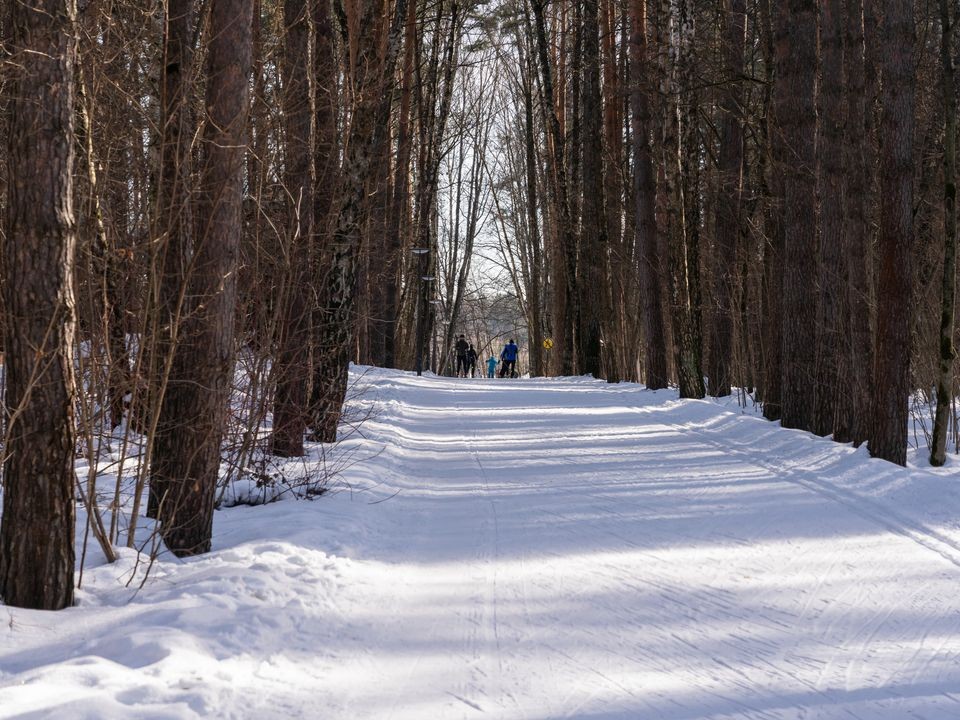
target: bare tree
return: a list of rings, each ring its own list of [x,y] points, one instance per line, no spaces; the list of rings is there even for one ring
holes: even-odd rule
[[[914,4],[908,0],[886,0],[883,4],[882,26],[885,45],[882,62],[882,96],[880,178],[881,191],[878,287],[884,288],[878,298],[877,339],[874,372],[874,424],[869,443],[870,454],[902,465],[906,463],[908,413],[909,415],[912,300],[913,188],[914,98],[916,59],[914,53],[915,29]]]
[[[8,16],[9,64],[12,69],[7,146],[8,177],[3,270],[3,300],[8,319],[4,334],[7,425],[5,443],[3,511],[0,527],[0,595],[8,605],[40,609],[61,609],[73,604],[75,511],[74,506],[74,415],[75,388],[72,349],[75,321],[73,282],[76,230],[72,202],[74,148],[76,44],[76,3],[72,0],[38,0],[32,3],[13,3]]]
[[[710,363],[708,373],[710,394],[717,397],[729,395],[731,391],[734,342],[734,285],[741,227],[741,200],[743,188],[743,162],[744,128],[742,118],[743,95],[742,90],[746,16],[744,0],[724,0],[724,36],[725,82],[720,101],[721,118],[719,170],[719,192],[716,205],[716,298],[711,337]]]
[[[314,113],[311,101],[311,74],[302,70],[310,66],[311,22],[310,5],[307,0],[287,0],[284,4],[285,45],[283,56],[283,84],[285,135],[285,162],[288,220],[283,258],[285,281],[281,285],[281,305],[283,314],[278,341],[278,354],[274,368],[276,387],[272,449],[274,454],[287,457],[304,455],[303,439],[308,422],[308,400],[310,317],[312,302],[310,279],[314,216],[312,144],[311,131]]]
[[[940,331],[939,375],[937,385],[936,411],[930,456],[930,463],[935,466],[942,466],[945,461],[947,427],[953,400],[953,369],[956,352],[954,344],[954,309],[956,294],[956,245],[957,241],[956,176],[957,107],[953,49],[954,21],[951,12],[949,0],[940,0],[941,36],[941,78],[945,118],[944,157],[944,250]]]
[[[154,475],[163,478],[165,493],[160,499],[159,514],[162,536],[168,548],[180,557],[207,552],[211,546],[214,504],[220,464],[220,446],[227,418],[227,404],[234,371],[234,335],[238,246],[241,231],[242,177],[249,107],[248,89],[252,55],[252,0],[219,0],[211,5],[206,66],[207,80],[205,104],[208,114],[203,127],[196,240],[186,279],[189,301],[177,343],[160,417]]]
[[[815,405],[811,428],[819,435],[835,435],[836,439],[845,441],[849,438],[848,414],[841,412],[840,394],[848,371],[845,361],[848,357],[845,351],[849,337],[847,294],[849,275],[842,231],[843,214],[844,104],[843,9],[842,0],[822,0],[820,6],[820,58],[821,68],[817,173],[818,195],[820,199],[818,257],[818,279],[819,301],[816,325],[816,358]]]
[[[658,230],[656,222],[656,188],[650,139],[652,132],[650,97],[654,84],[651,80],[652,71],[648,53],[646,0],[631,0],[631,91],[632,133],[634,164],[633,174],[635,242],[639,268],[638,273],[642,306],[645,372],[645,383],[649,389],[665,388],[668,382],[667,351],[662,302],[662,265],[658,250]]]

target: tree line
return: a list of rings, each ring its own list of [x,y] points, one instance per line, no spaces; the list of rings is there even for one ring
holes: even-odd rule
[[[502,53],[510,126],[505,136],[500,184],[516,235],[514,274],[525,295],[531,342],[549,332],[562,352],[550,357],[530,355],[539,373],[588,373],[611,380],[641,380],[654,389],[676,384],[682,397],[727,396],[733,387],[749,391],[767,418],[844,442],[867,443],[872,455],[905,465],[910,408],[928,403],[937,407],[930,442],[932,464],[943,464],[949,428],[956,444],[953,367],[956,257],[956,0],[919,4],[903,0],[641,0],[570,3],[530,0],[501,6],[500,39],[513,47]]]
[[[735,387],[749,390],[772,421],[868,446],[873,455],[904,464],[909,405],[917,390],[937,395],[931,461],[942,464],[953,414],[955,269],[956,0],[916,6],[906,0],[501,0],[32,0],[5,4],[0,19],[0,211],[3,247],[4,463],[0,558],[0,598],[12,605],[57,609],[73,603],[75,505],[79,501],[108,560],[121,539],[121,522],[101,512],[96,466],[101,436],[118,432],[138,449],[126,542],[132,546],[141,509],[156,521],[166,548],[181,557],[209,551],[225,443],[287,457],[304,455],[304,441],[334,442],[343,411],[350,361],[411,370],[418,362],[439,371],[468,305],[478,244],[491,240],[525,323],[532,375],[577,374],[679,388],[682,397],[725,396]],[[95,468],[84,483],[73,474],[78,452]]]

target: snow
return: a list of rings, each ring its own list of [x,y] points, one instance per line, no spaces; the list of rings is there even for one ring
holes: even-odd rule
[[[458,380],[365,369],[360,403],[370,414],[358,433],[337,450],[361,459],[346,466],[336,491],[317,498],[222,510],[216,514],[214,552],[181,562],[165,554],[146,572],[131,550],[117,564],[86,568],[78,606],[55,614],[0,607],[0,718],[289,718],[425,720],[469,718],[639,720],[859,718],[863,720],[960,717],[960,500],[955,463],[937,472],[892,466],[855,449],[762,421],[729,402],[678,401],[675,393],[575,378],[543,380]]]

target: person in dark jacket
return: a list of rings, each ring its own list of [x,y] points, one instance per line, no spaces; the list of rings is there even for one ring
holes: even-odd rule
[[[515,367],[518,356],[519,350],[512,337],[501,352],[500,357],[502,364],[500,377],[516,377],[516,372]]]
[[[465,338],[465,335],[461,334],[458,339],[455,345],[456,357],[456,373],[457,377],[466,377],[468,367],[467,360],[467,355],[470,345]]]
[[[476,370],[478,358],[478,354],[471,343],[467,352],[467,363],[469,370],[470,377],[472,378],[476,377]]]

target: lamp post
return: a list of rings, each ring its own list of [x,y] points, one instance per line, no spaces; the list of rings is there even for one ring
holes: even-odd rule
[[[425,300],[426,296],[424,279],[425,275],[424,261],[429,253],[429,248],[414,248],[410,251],[418,257],[418,274],[421,279],[421,284],[418,290],[416,338],[416,351],[415,355],[416,371],[418,377],[422,375],[422,364],[423,336],[425,329],[425,322],[424,315],[426,311],[426,305]]]

